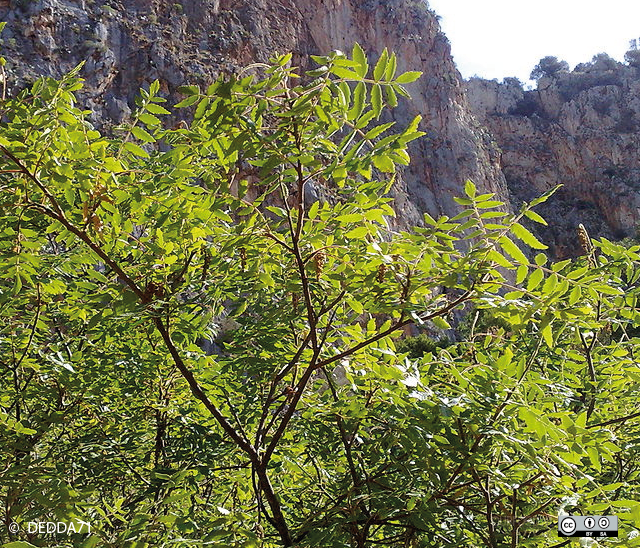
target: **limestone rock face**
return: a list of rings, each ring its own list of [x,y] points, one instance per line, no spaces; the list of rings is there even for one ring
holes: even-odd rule
[[[81,105],[92,110],[95,122],[106,128],[130,115],[138,89],[159,78],[162,92],[171,102],[179,100],[175,88],[186,83],[208,84],[222,72],[228,73],[250,63],[266,61],[275,53],[293,52],[293,64],[307,66],[310,54],[325,54],[334,49],[349,50],[357,40],[374,63],[384,46],[397,53],[399,70],[423,70],[423,78],[409,86],[413,101],[402,101],[391,115],[402,127],[417,114],[423,115],[422,130],[428,133],[411,148],[412,164],[399,175],[395,193],[399,227],[419,223],[425,210],[432,215],[454,214],[458,208],[451,198],[462,193],[463,182],[470,177],[483,192],[497,192],[499,198],[507,199],[504,178],[499,167],[499,153],[489,133],[477,123],[468,106],[461,80],[451,58],[448,41],[440,30],[437,19],[424,0],[177,0],[173,2],[154,0],[5,0],[0,3],[0,19],[8,23],[1,37],[13,87],[25,85],[40,75],[58,76],[86,60],[82,73],[87,85],[80,95]]]
[[[582,222],[593,236],[600,235],[615,239],[635,235],[640,215],[640,70],[611,60],[606,63],[592,62],[580,65],[572,72],[561,72],[551,77],[540,78],[536,90],[524,91],[515,79],[507,79],[502,83],[471,78],[466,85],[469,101],[479,121],[489,129],[501,149],[501,165],[515,206],[521,200],[528,200],[558,184],[564,185],[553,200],[544,206],[541,212],[549,220],[550,228],[543,230],[544,239],[552,244],[556,257],[570,256],[580,253],[576,228]]]

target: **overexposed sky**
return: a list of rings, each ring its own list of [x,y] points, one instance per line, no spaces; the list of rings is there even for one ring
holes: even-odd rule
[[[595,54],[605,52],[621,62],[632,38],[640,38],[640,0],[497,0],[428,0],[429,5],[441,18],[440,24],[451,43],[454,61],[465,78],[475,75],[490,79],[516,76],[526,83],[533,68],[542,57],[552,55],[567,61],[572,68],[578,63],[590,61]]]

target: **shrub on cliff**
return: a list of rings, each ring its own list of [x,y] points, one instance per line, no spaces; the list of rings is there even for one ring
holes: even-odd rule
[[[583,64],[583,67],[586,67],[587,71],[603,72],[610,71],[615,71],[619,69],[622,65],[606,53],[605,52],[594,55],[590,63]]]
[[[557,542],[554,518],[560,507],[596,514],[627,508],[622,522],[629,527],[637,522],[636,436],[623,427],[637,418],[638,340],[626,336],[626,327],[637,326],[638,247],[627,249],[583,235],[585,258],[550,265],[542,252],[531,259],[515,241],[537,250],[545,248],[519,221],[544,221],[526,204],[516,215],[468,181],[457,217],[430,218],[410,232],[391,230],[389,192],[397,165],[408,164],[407,143],[421,136],[418,118],[404,129],[377,120],[418,73],[395,74],[396,58],[385,51],[372,68],[357,45],[350,58],[340,53],[315,58],[320,66],[302,83],[286,56],[275,58],[260,80],[246,74],[216,81],[206,91],[187,85],[179,108],[192,109],[193,123],[166,130],[160,118],[168,113],[156,82],[143,91],[132,120],[115,138],[98,133],[72,96],[81,85],[76,71],[59,80],[41,79],[30,89],[2,103],[0,195],[0,538],[13,546],[266,546],[547,546]],[[466,342],[429,350],[416,360],[398,351],[395,340],[411,322],[447,329],[450,313],[467,303],[489,312],[491,327],[472,321]],[[90,523],[76,536],[29,532],[29,522]],[[214,354],[203,351],[199,341],[213,338],[223,323],[227,333]],[[310,182],[325,187],[326,200],[306,200]]]
[[[640,50],[633,49],[626,52],[624,58],[626,63],[631,67],[640,68]]]
[[[540,60],[531,72],[530,79],[537,80],[543,77],[547,77],[552,78],[561,72],[565,72],[569,71],[569,66],[567,62],[563,60],[558,60],[558,58],[554,56],[546,56]]]

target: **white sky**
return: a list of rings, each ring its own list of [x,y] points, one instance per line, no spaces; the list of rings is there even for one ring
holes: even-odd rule
[[[475,74],[489,79],[516,76],[526,83],[533,68],[541,58],[550,55],[566,60],[572,68],[578,63],[590,61],[595,54],[605,52],[621,62],[632,38],[640,38],[640,0],[438,0],[428,0],[429,6],[442,18],[440,23],[451,44],[455,63],[465,79]]]

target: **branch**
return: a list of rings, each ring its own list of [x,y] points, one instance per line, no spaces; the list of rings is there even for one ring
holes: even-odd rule
[[[53,194],[41,183],[39,179],[26,168],[17,157],[12,154],[6,147],[0,145],[0,150],[8,157],[19,167],[21,172],[34,182],[43,193],[50,203],[52,208],[50,208],[42,204],[32,204],[39,209],[47,216],[61,223],[67,230],[75,235],[93,250],[126,284],[144,303],[144,293],[137,285],[113,259],[96,243],[92,240],[86,232],[78,228],[68,220]]]
[[[352,433],[350,438],[346,431],[343,420],[339,413],[336,412],[335,416],[348,464],[349,469],[354,487],[357,493],[359,494],[359,490],[362,484],[362,481],[358,474],[352,455],[352,442],[359,427]],[[337,391],[330,373],[324,370],[328,385],[335,403],[339,401]],[[357,504],[360,505],[360,500]]]
[[[591,392],[591,396],[587,410],[587,420],[591,417],[595,407],[596,391],[596,373],[592,357],[592,353],[597,337],[597,335],[594,331],[592,340],[590,344],[587,343],[581,330],[578,329],[579,336],[584,350],[588,366],[590,380],[592,384],[590,392]]]
[[[198,383],[193,374],[186,365],[172,340],[168,329],[163,323],[161,317],[152,317],[153,323],[160,334],[176,366],[188,384],[193,395],[202,402],[205,407],[217,421],[225,432],[249,457],[256,470],[262,490],[273,513],[274,525],[286,547],[292,545],[291,536],[279,502],[271,485],[266,472],[266,466],[262,466],[258,454],[249,441],[235,429],[207,396]],[[56,198],[36,176],[30,172],[22,162],[5,147],[0,145],[0,150],[18,166],[21,172],[29,178],[42,192],[50,203],[51,207],[42,204],[32,203],[49,217],[61,223],[67,230],[75,235],[102,259],[125,283],[136,295],[142,303],[149,304],[149,297],[145,293],[107,253],[96,243],[90,237],[85,231],[78,228],[67,219]]]
[[[359,350],[368,346],[375,342],[408,325],[415,322],[414,318],[402,319],[402,315],[400,320],[385,330],[366,340],[334,356],[318,362],[316,365],[316,369],[320,368],[351,355]],[[426,316],[419,319],[422,321],[427,321],[440,316],[444,315],[469,298],[472,293],[472,289],[469,289],[458,298],[445,306]]]
[[[317,363],[318,354],[315,352],[309,364],[296,387],[288,407],[276,431],[273,435],[271,441],[262,457],[262,463],[266,466],[289,423],[301,398],[304,391],[312,375],[317,368]]]
[[[494,423],[507,405],[516,388],[524,378],[535,359],[541,346],[542,338],[539,338],[536,346],[525,366],[523,371],[515,386],[507,392],[504,400],[498,407],[491,418],[490,423]],[[468,458],[461,461],[448,480],[443,490],[438,493],[434,493],[429,499],[429,501],[433,500],[438,497],[449,492],[453,487],[453,483],[468,463]],[[486,436],[486,434],[479,434],[469,450],[469,455],[473,454],[477,449],[482,441]]]
[[[549,548],[560,548],[569,545],[572,541],[573,539],[570,538],[570,539],[554,545]]]
[[[640,411],[632,414],[603,422],[590,425],[586,426],[587,429],[601,427],[619,423],[625,422],[634,418],[640,417]]]
[[[36,285],[37,299],[36,305],[37,307],[36,314],[33,322],[29,337],[22,354],[17,362],[14,367],[17,370],[25,358],[32,343],[37,328],[37,324],[39,320],[41,310],[42,302],[41,304],[40,285],[38,284]]]
[[[53,194],[41,183],[37,177],[33,174],[4,146],[0,146],[0,150],[15,163],[26,176],[35,183],[51,203],[53,209],[41,204],[34,204],[48,216],[62,223],[68,230],[74,234],[90,247],[105,263],[109,265],[112,269],[143,302],[148,300],[143,291],[124,271],[99,245],[92,241],[87,233],[79,229],[68,220]],[[160,333],[176,365],[187,382],[194,396],[199,399],[218,421],[226,432],[250,457],[257,458],[257,455],[250,444],[239,435],[226,419],[207,397],[182,359],[167,330],[160,318],[156,317],[152,320]]]
[[[534,511],[528,515],[516,522],[516,529],[518,529],[525,523],[532,518],[538,515],[543,512],[545,508],[549,506],[555,500],[552,498],[545,503]]]
[[[154,317],[153,321],[163,340],[176,366],[187,382],[192,393],[196,398],[202,402],[207,409],[221,425],[223,429],[239,447],[243,449],[249,456],[253,462],[258,462],[257,455],[254,449],[248,441],[236,431],[233,427],[210,400],[199,385],[193,374],[188,368],[184,362],[171,338],[170,334],[160,317]]]

